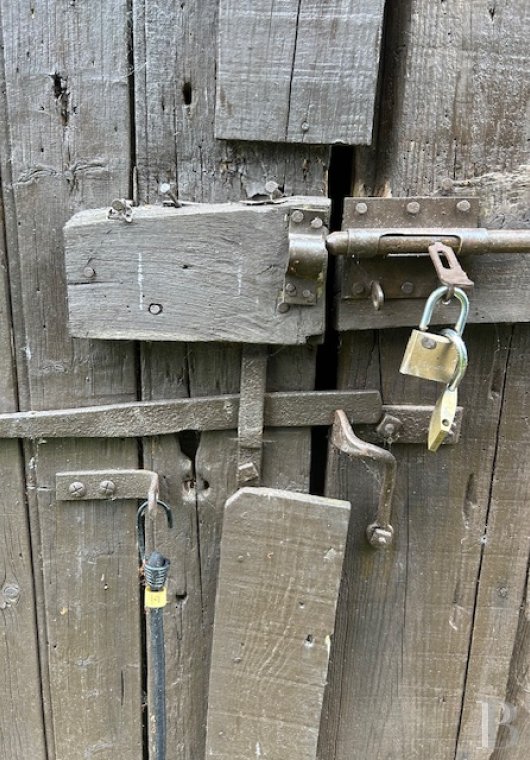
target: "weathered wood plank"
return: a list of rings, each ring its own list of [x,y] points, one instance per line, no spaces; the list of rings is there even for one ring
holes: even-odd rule
[[[2,495],[0,503],[0,684],[0,752],[3,757],[15,760],[24,760],[29,757],[39,760],[46,759],[43,717],[43,701],[40,683],[40,673],[32,566],[31,542],[26,510],[24,474],[20,447],[17,441],[2,441],[0,448],[0,488]],[[0,409],[5,412],[14,411],[17,407],[11,334],[12,329],[7,278],[5,243],[2,226],[0,241],[0,352],[2,359],[0,366]],[[3,204],[0,209],[3,221]]]
[[[350,505],[346,502],[264,488],[252,489],[243,488],[226,502],[214,629],[207,732],[207,757],[234,758],[267,757],[273,760],[282,760],[287,756],[306,760],[316,756],[317,731],[324,688],[348,523]]]
[[[291,306],[287,313],[279,313],[278,301],[289,264],[288,216],[293,207],[328,213],[330,201],[322,198],[295,198],[277,205],[248,207],[241,204],[193,205],[177,209],[151,207],[135,209],[132,224],[108,221],[105,209],[78,213],[65,227],[65,243],[70,331],[74,336],[116,339],[203,341],[235,341],[252,343],[303,344],[308,337],[321,335],[325,328],[325,295],[321,285],[317,303],[311,306]]]
[[[530,433],[528,423],[530,396],[528,377],[528,358],[530,347],[530,331],[526,325],[516,326],[509,347],[510,354],[501,394],[503,406],[497,436],[498,452],[494,468],[486,527],[484,534],[480,578],[470,652],[470,662],[466,682],[466,691],[459,737],[457,759],[461,760],[472,753],[475,760],[485,760],[495,754],[497,731],[501,722],[512,723],[517,714],[513,709],[524,710],[520,686],[509,677],[512,655],[529,663],[530,649],[518,651],[522,641],[517,639],[518,626],[524,617],[524,606],[530,550],[530,536],[525,528],[530,502],[530,483],[528,476],[530,465]],[[510,729],[501,732],[501,747],[505,758],[519,758],[528,752],[528,745],[520,746],[521,739],[514,734],[511,738],[511,755],[505,746],[510,738]],[[524,717],[519,715],[519,725],[524,724]],[[516,705],[509,704],[513,697]]]
[[[351,500],[352,514],[330,671],[330,685],[322,729],[320,758],[341,758],[390,756],[444,760],[453,757],[461,706],[475,595],[474,579],[478,571],[495,446],[495,436],[500,400],[495,384],[507,357],[506,345],[491,328],[470,327],[467,339],[472,359],[460,393],[466,414],[460,443],[450,451],[428,452],[425,446],[391,446],[399,464],[392,522],[396,532],[393,549],[377,553],[366,543],[365,530],[374,517],[378,498],[379,480],[360,466],[355,468],[346,457],[331,451],[328,469],[327,495]],[[411,398],[433,401],[440,388],[431,383],[399,374],[398,370],[407,336],[403,330],[382,333],[379,340],[370,333],[349,333],[344,337],[338,385],[378,384],[381,376],[383,400],[398,403]]]
[[[144,202],[157,200],[159,182],[175,182],[175,193],[183,200],[215,203],[269,197],[268,183],[275,182],[285,195],[326,195],[329,148],[304,145],[229,143],[214,138],[216,47],[218,5],[216,0],[171,4],[158,0],[134,3],[136,150],[139,199]],[[235,466],[238,441],[232,432],[210,432],[201,434],[199,444],[193,439],[181,440],[194,463],[192,477],[183,484],[190,496],[189,510],[177,524],[177,533],[189,548],[185,575],[186,595],[178,599],[173,637],[178,633],[178,647],[168,647],[167,673],[169,716],[168,760],[193,760],[204,755],[208,679],[219,546],[224,502],[236,489]],[[222,344],[174,346],[153,343],[149,348],[147,375],[150,387],[166,388],[165,398],[169,398],[173,379],[175,396],[184,391],[196,396],[239,392],[240,346]],[[306,491],[309,484],[310,432],[279,429],[266,433],[262,483]],[[305,346],[289,350],[275,349],[270,360],[269,390],[311,390],[314,380],[315,348]],[[160,439],[161,473],[169,472],[168,482],[178,491],[179,475],[170,476],[174,469],[171,438]],[[187,360],[184,371],[180,362],[183,353]],[[167,556],[180,552],[177,545]]]
[[[4,196],[8,201],[6,221],[21,408],[43,409],[136,399],[134,355],[131,345],[98,345],[69,339],[61,227],[74,210],[101,205],[104,199],[128,195],[130,180],[127,1],[95,4],[44,1],[30,4],[1,2],[8,123],[1,150]],[[137,451],[133,442],[76,443],[56,441],[26,447],[27,459],[34,455],[29,514],[37,595],[43,678],[50,680],[50,713],[46,713],[49,757],[81,760],[96,753],[103,760],[118,754],[126,760],[137,760],[141,755],[140,641],[133,503],[116,504],[107,513],[87,502],[70,512],[54,505],[55,472],[71,465],[96,468],[112,459],[114,466],[137,466]],[[122,625],[118,628],[100,624],[106,618],[114,620],[118,610]]]
[[[368,3],[363,0],[339,0],[333,2],[318,0],[284,0],[280,3],[221,0],[219,21],[217,101],[216,106],[216,137],[228,139],[321,144],[369,144],[371,140],[384,6],[384,0]]]

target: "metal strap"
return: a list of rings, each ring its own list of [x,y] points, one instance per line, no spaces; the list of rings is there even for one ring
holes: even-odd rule
[[[268,347],[257,345],[244,345],[242,355],[240,390],[240,401],[238,423],[238,482],[239,486],[248,485],[258,485],[260,480],[262,460],[264,418]]]

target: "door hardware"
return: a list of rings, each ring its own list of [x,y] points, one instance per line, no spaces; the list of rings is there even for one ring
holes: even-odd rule
[[[460,333],[449,328],[442,331],[443,335],[449,338],[456,348],[458,355],[458,360],[453,377],[447,385],[435,406],[429,427],[428,440],[428,447],[430,451],[436,452],[450,430],[456,415],[458,395],[458,388],[467,369],[468,361],[467,349]]]
[[[151,511],[155,511],[159,490],[159,478],[157,473],[150,470],[138,469],[111,469],[107,470],[94,470],[57,472],[56,477],[56,500],[61,501],[70,501],[116,499],[146,499]]]
[[[371,546],[380,549],[388,548],[393,543],[394,530],[391,524],[393,496],[396,481],[397,463],[393,454],[388,450],[379,447],[360,439],[354,432],[344,411],[340,410],[336,412],[332,430],[331,441],[333,447],[348,455],[349,459],[374,462],[382,467],[383,473],[377,510],[375,521],[368,526],[366,530],[367,539]]]

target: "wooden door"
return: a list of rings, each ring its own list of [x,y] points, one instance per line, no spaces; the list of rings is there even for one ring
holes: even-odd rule
[[[481,195],[484,224],[492,227],[529,226],[528,75],[529,11],[525,0],[455,0],[388,2],[383,24],[383,2],[286,3],[270,7],[271,45],[251,69],[257,78],[278,53],[283,26],[300,52],[300,67],[287,72],[286,100],[267,113],[267,130],[235,135],[228,110],[215,122],[219,1],[105,0],[38,0],[14,3],[1,0],[1,89],[2,266],[0,270],[1,413],[239,392],[241,345],[92,341],[69,338],[61,227],[76,211],[109,205],[114,197],[161,204],[160,184],[172,182],[179,200],[212,203],[267,198],[273,185],[284,195],[332,196],[337,227],[344,195]],[[529,625],[527,594],[529,549],[527,352],[529,311],[521,294],[528,281],[526,260],[518,256],[503,263],[518,274],[505,302],[516,303],[519,324],[473,324],[465,331],[472,361],[462,388],[465,422],[461,443],[431,456],[421,445],[394,444],[399,470],[395,509],[396,547],[374,555],[361,536],[376,499],[377,484],[369,474],[331,457],[327,475],[324,437],[307,429],[267,430],[262,481],[264,486],[325,493],[352,501],[350,534],[320,736],[319,760],[411,758],[438,760],[521,760],[528,755]],[[234,431],[189,432],[142,439],[45,439],[1,442],[0,573],[1,673],[0,748],[6,760],[140,760],[147,751],[145,708],[145,646],[136,573],[135,501],[64,503],[55,498],[55,473],[65,470],[148,466],[160,473],[163,494],[176,512],[173,532],[159,535],[160,548],[173,560],[166,617],[168,760],[200,760],[204,757],[210,655],[219,546],[224,502],[236,489],[237,436]],[[380,389],[385,404],[434,403],[434,389],[397,373],[408,330],[333,331],[333,305],[325,345],[276,348],[269,353],[267,391],[328,387]],[[335,94],[348,80],[329,73],[318,99],[327,105],[308,122],[300,109],[307,70],[341,33],[350,45],[347,18],[363,18],[356,41],[372,52],[347,73],[353,79],[362,68],[362,84],[344,119]],[[329,123],[339,123],[355,145],[332,148]],[[330,5],[339,5],[341,22],[315,34]],[[231,23],[222,15],[223,44],[230,44]],[[222,1],[222,14],[238,12],[239,4]]]

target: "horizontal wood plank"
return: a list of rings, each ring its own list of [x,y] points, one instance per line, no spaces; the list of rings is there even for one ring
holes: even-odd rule
[[[279,204],[254,206],[240,204],[192,205],[179,208],[146,207],[135,209],[132,224],[109,220],[105,209],[78,213],[65,227],[65,240],[70,330],[73,335],[87,338],[198,341],[239,341],[253,343],[292,344],[304,343],[308,337],[324,333],[325,295],[322,288],[316,306],[293,306],[285,313],[278,312],[278,301],[289,263],[288,219],[291,208],[305,208],[327,213],[330,200],[319,198],[295,198]]]

